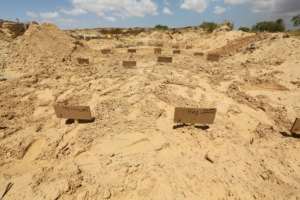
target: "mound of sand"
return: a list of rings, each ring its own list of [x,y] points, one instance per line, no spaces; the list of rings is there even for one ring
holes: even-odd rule
[[[9,64],[19,64],[19,67],[39,64],[41,61],[50,63],[53,62],[60,62],[69,57],[75,46],[73,38],[68,35],[52,24],[43,24],[41,25],[31,24],[25,34],[19,38],[14,42],[10,57]]]

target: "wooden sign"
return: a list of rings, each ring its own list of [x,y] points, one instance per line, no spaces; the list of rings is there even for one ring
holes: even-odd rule
[[[158,56],[157,62],[162,63],[172,63],[173,60],[172,57],[166,57],[160,56],[159,58]]]
[[[216,53],[208,53],[207,58],[208,61],[219,61],[220,59],[220,55]]]
[[[89,59],[87,58],[77,58],[78,63],[81,65],[88,65],[89,63]]]
[[[154,54],[161,54],[162,51],[161,48],[154,48]]]
[[[56,115],[59,118],[71,119],[80,120],[91,120],[92,118],[91,114],[90,107],[86,106],[67,106],[55,105],[54,107]]]
[[[136,61],[123,61],[123,67],[127,68],[131,68],[136,66]]]
[[[137,50],[135,49],[128,49],[128,53],[136,53]]]
[[[182,52],[179,50],[173,50],[173,54],[180,54]]]
[[[174,122],[177,123],[181,123],[200,124],[213,124],[215,119],[217,109],[213,108],[214,109],[206,109],[188,108],[184,108],[178,107],[176,108],[175,109],[174,118]]]
[[[196,52],[195,51],[194,56],[204,56],[204,53],[202,52]]]
[[[111,54],[112,53],[111,49],[102,49],[101,52],[103,54]]]
[[[295,121],[291,130],[291,133],[296,134],[300,134],[300,118],[297,118]]]

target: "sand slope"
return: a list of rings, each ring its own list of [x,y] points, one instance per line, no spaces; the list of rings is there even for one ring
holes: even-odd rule
[[[300,199],[300,139],[282,136],[281,132],[287,132],[300,111],[300,68],[300,40],[293,38],[287,38],[280,34],[267,34],[263,40],[256,41],[223,58],[218,62],[208,62],[205,57],[193,56],[193,52],[208,52],[222,47],[250,34],[235,31],[206,34],[199,30],[191,30],[180,33],[141,33],[135,36],[85,41],[78,41],[51,25],[35,26],[8,45],[6,41],[1,42],[8,53],[0,57],[2,63],[1,74],[5,78],[0,84],[0,196],[9,182],[14,184],[3,199],[65,199],[87,200],[92,199],[171,199]],[[215,123],[205,130],[194,126],[189,126],[173,129],[173,114],[175,106],[202,107],[216,107],[218,111]],[[72,105],[90,105],[96,120],[93,124],[65,124],[65,120],[57,119],[54,113],[53,106],[57,101]],[[157,64],[153,49],[158,43],[164,43],[163,55],[172,55],[172,45],[179,44],[182,54],[174,56],[174,64]],[[122,67],[121,60],[137,60],[137,67],[130,69]],[[137,55],[129,55],[124,47],[137,45],[139,40]],[[113,47],[113,55],[102,55],[99,49]],[[89,65],[80,65],[77,61],[78,56],[89,59]],[[192,43],[192,49],[184,49]]]

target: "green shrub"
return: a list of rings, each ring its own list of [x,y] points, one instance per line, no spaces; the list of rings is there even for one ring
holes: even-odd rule
[[[247,27],[240,27],[239,30],[242,31],[247,32],[251,32],[251,29]]]
[[[281,32],[285,31],[285,26],[282,19],[279,19],[275,21],[268,21],[258,22],[257,24],[252,27],[252,31],[259,32],[265,32],[263,31],[272,32]]]
[[[210,33],[212,32],[219,27],[218,24],[217,24],[213,22],[204,22],[200,25],[200,29],[201,28]]]
[[[291,22],[293,22],[293,24],[295,27],[300,25],[300,14],[295,16],[291,19]]]
[[[169,29],[168,26],[162,25],[157,25],[153,28],[161,30],[168,30]]]

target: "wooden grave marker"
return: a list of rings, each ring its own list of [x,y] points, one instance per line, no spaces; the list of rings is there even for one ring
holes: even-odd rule
[[[77,58],[77,60],[78,64],[83,65],[88,65],[89,63],[89,59],[87,58]]]
[[[122,66],[123,64],[123,67],[127,68],[131,68],[136,66],[137,65],[136,61],[123,61]]]
[[[216,53],[208,53],[207,58],[208,61],[211,61],[216,62],[220,60],[220,54]]]
[[[112,50],[110,49],[102,49],[101,52],[103,54],[111,54],[112,52]]]
[[[194,56],[204,56],[204,53],[202,52],[196,52],[195,51]]]
[[[202,124],[206,125],[209,124],[213,124],[214,122],[217,110],[216,108],[209,109],[189,108],[178,107],[176,108],[175,109],[174,118],[174,122],[177,123],[197,124]]]
[[[182,52],[179,50],[173,50],[173,54],[180,54]]]
[[[154,48],[154,54],[161,54],[162,50],[161,48]]]
[[[69,106],[55,105],[54,108],[56,115],[59,118],[71,119],[78,120],[92,120],[93,118],[91,114],[90,107],[88,106]]]
[[[172,63],[173,59],[172,57],[159,56],[157,60],[158,63]]]
[[[293,134],[299,134],[300,136],[300,118],[297,118],[294,123],[292,127],[291,132]]]
[[[138,51],[135,49],[128,49],[128,53],[136,53]]]

